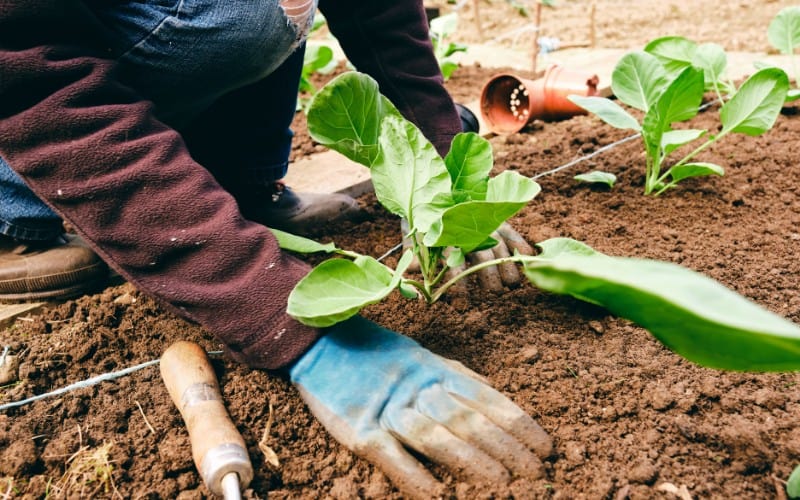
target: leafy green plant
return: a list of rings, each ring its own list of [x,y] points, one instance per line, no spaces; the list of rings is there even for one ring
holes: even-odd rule
[[[586,110],[595,114],[608,124],[617,128],[634,130],[642,135],[646,158],[645,194],[659,195],[686,178],[711,175],[724,175],[723,168],[713,163],[692,161],[697,155],[730,133],[741,133],[753,136],[762,134],[772,127],[783,104],[789,86],[787,74],[779,68],[764,68],[751,75],[720,109],[721,130],[715,135],[701,129],[673,129],[673,124],[691,119],[698,113],[705,87],[704,71],[689,65],[679,70],[666,68],[657,57],[647,52],[636,51],[624,55],[614,68],[612,75],[612,91],[619,101],[644,113],[641,123],[612,99],[601,97],[568,96],[570,100]],[[702,143],[665,170],[665,161],[671,153],[701,138],[705,139]]]
[[[715,92],[720,101],[724,101],[725,97],[730,97],[736,90],[734,83],[726,76],[727,62],[727,55],[722,46],[712,43],[698,44],[684,37],[678,36],[668,36],[654,39],[645,46],[644,51],[653,55],[659,59],[666,70],[669,78],[674,78],[689,66],[703,70],[705,90]]]
[[[454,139],[451,151],[443,160],[412,123],[407,122],[387,99],[379,94],[376,82],[365,75],[353,72],[338,76],[315,96],[308,113],[309,131],[315,140],[370,168],[378,201],[389,211],[408,220],[413,246],[399,258],[394,270],[373,257],[273,230],[282,248],[301,253],[326,252],[336,256],[316,266],[292,291],[286,312],[304,323],[321,328],[347,319],[369,304],[377,303],[397,289],[405,296],[435,302],[452,284],[483,267],[509,262],[521,263],[527,280],[541,289],[575,297],[603,307],[648,329],[668,347],[700,365],[740,370],[786,370],[800,368],[800,327],[740,296],[712,279],[680,266],[664,262],[604,255],[580,242],[566,238],[554,238],[537,244],[540,254],[532,256],[518,254],[480,263],[441,283],[448,269],[464,262],[464,253],[494,245],[491,233],[539,192],[539,186],[528,178],[508,171],[491,178],[492,155],[489,143],[474,134],[460,134]],[[420,260],[421,278],[406,272],[414,256]]]
[[[454,43],[447,40],[456,32],[458,23],[458,16],[456,12],[452,13],[432,19],[430,23],[430,35],[434,50],[435,56],[439,64],[444,79],[448,80],[454,71],[458,68],[458,64],[449,58],[457,52],[466,52],[468,47],[466,45]]]
[[[300,95],[297,102],[296,109],[298,111],[305,110],[316,92],[318,88],[312,83],[311,78],[314,73],[327,74],[333,71],[338,63],[334,59],[334,52],[331,46],[315,44],[308,44],[305,49],[303,66],[301,72],[298,91]],[[325,25],[326,21],[321,14],[316,14],[310,33],[317,31]]]
[[[795,56],[795,52],[800,45],[800,6],[790,6],[784,8],[778,12],[769,25],[767,33],[770,43],[782,53],[790,56],[793,74],[796,88],[790,90],[787,96],[787,100],[794,100],[800,98],[800,81],[798,81],[798,70]]]

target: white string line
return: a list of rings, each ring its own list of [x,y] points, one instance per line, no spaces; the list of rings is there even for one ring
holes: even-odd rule
[[[105,381],[109,381],[157,364],[161,361],[157,359],[136,365],[114,372],[105,373],[82,381],[77,382],[48,393],[33,396],[19,401],[7,403],[0,406],[0,412],[8,409],[25,405],[46,398],[63,394],[79,389],[90,387]],[[217,355],[222,354],[222,351],[211,351],[206,354],[213,355]]]
[[[641,136],[640,132],[632,135],[604,146],[582,157],[580,157],[567,163],[555,168],[535,175],[529,178],[535,180],[544,176],[553,174],[562,170],[566,169],[586,160],[590,159],[608,150]]]
[[[377,258],[377,261],[381,261],[399,249],[403,246],[403,242],[401,240],[401,242],[397,244],[391,248],[386,252],[384,254]]]

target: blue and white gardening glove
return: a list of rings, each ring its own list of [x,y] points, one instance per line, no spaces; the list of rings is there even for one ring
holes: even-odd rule
[[[409,338],[381,327],[363,318],[357,316],[332,327],[291,369],[289,376],[312,412],[334,437],[352,451],[377,465],[400,490],[414,497],[427,498],[438,496],[443,487],[407,449],[413,450],[435,462],[442,464],[458,476],[495,482],[509,481],[512,476],[541,477],[543,473],[541,460],[552,453],[552,440],[537,423],[506,397],[490,387],[476,374],[459,363],[437,356]]]

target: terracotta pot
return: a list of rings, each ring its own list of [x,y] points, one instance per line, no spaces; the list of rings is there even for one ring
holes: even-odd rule
[[[580,114],[586,114],[584,110],[567,99],[569,95],[593,96],[598,94],[598,79],[597,75],[571,70],[558,65],[551,65],[541,79],[529,80],[508,73],[496,75],[487,82],[482,90],[480,107],[483,119],[491,131],[498,134],[506,134],[518,132],[534,119],[549,121],[564,119]]]

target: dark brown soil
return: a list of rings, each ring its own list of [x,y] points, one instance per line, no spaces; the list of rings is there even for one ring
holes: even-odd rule
[[[747,499],[780,498],[781,482],[800,461],[800,375],[725,373],[695,366],[664,348],[643,329],[576,300],[546,294],[526,285],[497,296],[476,291],[467,300],[428,306],[396,296],[364,313],[373,320],[415,338],[435,352],[460,361],[487,377],[489,382],[535,418],[553,436],[558,455],[547,464],[547,478],[537,481],[518,479],[510,485],[476,484],[433,467],[455,498],[679,498],[665,490],[684,488],[692,498]],[[793,108],[780,117],[774,129],[761,137],[730,137],[704,154],[703,159],[725,166],[726,176],[691,180],[658,198],[644,197],[641,144],[631,141],[561,172],[539,178],[543,192],[511,222],[531,243],[558,235],[579,239],[606,253],[666,260],[703,272],[778,314],[800,323],[800,263],[796,257],[800,236],[800,202],[796,168],[800,119]],[[161,381],[157,367],[152,366],[123,377],[0,413],[0,498],[209,498],[209,493],[194,469],[186,430]],[[0,404],[53,390],[87,378],[159,358],[164,349],[176,340],[191,339],[211,351],[220,347],[208,333],[169,314],[125,283],[21,319],[0,332],[0,343],[21,359],[19,381],[0,388]],[[400,498],[381,471],[343,448],[317,423],[287,381],[216,357],[213,361],[227,407],[246,442],[256,471],[247,498]],[[498,171],[510,168],[530,176],[545,172],[628,135],[582,115],[559,123],[535,123],[520,134],[491,138]],[[400,241],[399,224],[368,195],[360,200],[371,216],[356,227],[331,228],[324,238],[363,253],[379,256]],[[96,480],[83,488],[59,482],[71,464],[103,444],[112,443],[109,454],[115,491]],[[494,70],[462,68],[448,84],[455,96],[468,98]],[[594,169],[612,172],[620,179],[613,189],[577,183],[573,175]],[[273,422],[266,440],[282,462],[277,469],[267,464],[258,446],[271,415]],[[714,108],[700,114],[691,125],[714,129],[718,121]],[[298,120],[296,155],[314,151]]]

